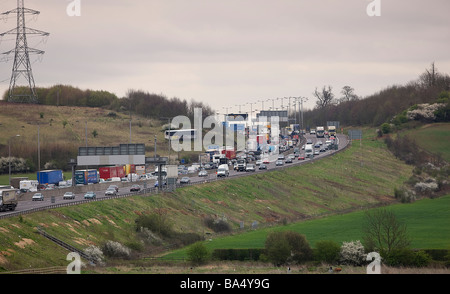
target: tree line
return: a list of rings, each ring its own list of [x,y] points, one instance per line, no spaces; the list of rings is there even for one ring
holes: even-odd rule
[[[210,106],[204,104],[193,100],[189,102],[185,99],[181,99],[176,97],[169,98],[161,94],[155,94],[138,90],[129,90],[124,97],[120,98],[113,93],[102,90],[84,90],[68,85],[55,85],[47,88],[37,87],[36,91],[38,99],[38,103],[43,105],[66,106],[89,107],[98,107],[108,109],[119,112],[132,112],[147,117],[159,118],[162,117],[172,117],[182,115],[192,118],[195,108],[202,108],[203,115],[207,116],[214,113]],[[3,94],[3,100],[8,100],[8,91]],[[28,90],[24,88],[24,92]]]
[[[360,97],[355,93],[355,89],[350,86],[344,86],[340,92],[340,97],[336,97],[331,86],[323,86],[322,89],[317,89],[312,93],[316,101],[315,109],[304,111],[304,125],[312,127],[319,125],[325,125],[327,121],[340,121],[340,125],[357,126],[365,125],[372,126],[378,126],[387,122],[403,110],[409,108],[414,105],[424,103],[434,103],[437,97],[444,91],[450,91],[450,76],[439,72],[432,62],[430,69],[426,69],[416,80],[410,82],[405,85],[396,85],[390,86],[383,90],[364,98]]]

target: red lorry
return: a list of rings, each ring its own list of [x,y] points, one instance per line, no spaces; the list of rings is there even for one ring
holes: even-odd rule
[[[126,176],[124,166],[112,166],[108,167],[103,167],[99,168],[99,172],[100,178],[105,180],[108,179],[115,177],[117,177],[122,178]]]

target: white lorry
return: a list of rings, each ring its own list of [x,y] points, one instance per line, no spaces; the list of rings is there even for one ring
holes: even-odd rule
[[[323,126],[318,126],[316,129],[316,137],[319,138],[323,138],[324,136],[324,134],[325,130]]]
[[[229,168],[227,164],[223,164],[219,166],[217,170],[217,177],[228,177],[229,175]]]
[[[21,191],[25,191],[25,190],[29,192],[37,192],[38,189],[37,189],[39,182],[36,180],[21,180],[19,184],[19,188]]]
[[[307,144],[305,147],[305,157],[308,158],[313,158],[314,156],[314,146],[311,144]]]

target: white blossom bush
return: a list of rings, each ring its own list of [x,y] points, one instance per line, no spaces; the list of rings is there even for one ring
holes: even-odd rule
[[[345,242],[342,243],[340,254],[340,259],[342,264],[348,264],[357,266],[363,264],[363,261],[364,263],[366,257],[364,248],[362,244],[358,239],[357,241]]]
[[[99,265],[103,265],[104,263],[104,256],[102,251],[99,247],[92,245],[91,244],[88,248],[84,249],[84,253],[88,256],[90,260],[92,260],[95,264]]]
[[[426,120],[433,121],[436,119],[435,112],[440,108],[445,106],[446,105],[442,103],[438,103],[430,104],[426,103],[424,104],[417,104],[417,106],[415,109],[407,111],[407,118],[410,120]]]
[[[109,240],[104,244],[103,249],[103,253],[107,256],[112,257],[127,258],[131,255],[131,250],[125,246],[118,242]]]
[[[414,188],[417,192],[424,193],[436,191],[439,189],[438,183],[434,182],[436,181],[431,181],[429,182],[420,182],[415,184]]]

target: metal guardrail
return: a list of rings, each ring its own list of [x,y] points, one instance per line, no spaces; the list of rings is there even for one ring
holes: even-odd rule
[[[159,187],[153,187],[151,188],[144,188],[137,192],[119,195],[103,197],[98,199],[93,199],[87,200],[87,199],[63,203],[54,204],[43,207],[33,208],[28,210],[15,212],[6,214],[0,214],[0,219],[29,214],[31,213],[57,208],[70,206],[82,204],[90,202],[101,201],[113,199],[124,198],[138,195],[143,194],[145,195],[150,194],[150,195],[159,193]],[[210,178],[200,181],[192,183],[184,184],[180,184],[178,183],[174,186],[177,188],[213,182],[226,179],[243,177],[253,175],[261,172],[243,172],[233,174],[227,177],[218,177]],[[299,164],[294,164],[281,166],[277,166],[269,171],[280,170],[292,167],[297,165],[310,163],[318,160],[332,156],[338,153],[347,149],[349,145],[348,135],[347,138],[347,143],[344,147],[340,149],[327,154],[321,155],[320,158],[314,158],[306,160]],[[170,191],[168,186],[163,186],[161,190],[163,191]]]
[[[11,271],[4,272],[0,272],[0,274],[67,274],[67,267],[59,267],[55,266],[55,267],[42,268],[32,269],[27,269]]]
[[[95,264],[95,260],[92,259],[86,254],[81,250],[47,233],[40,227],[38,227],[38,231],[41,235],[55,243],[62,247],[66,249],[70,252],[75,252],[85,259],[90,261]]]

